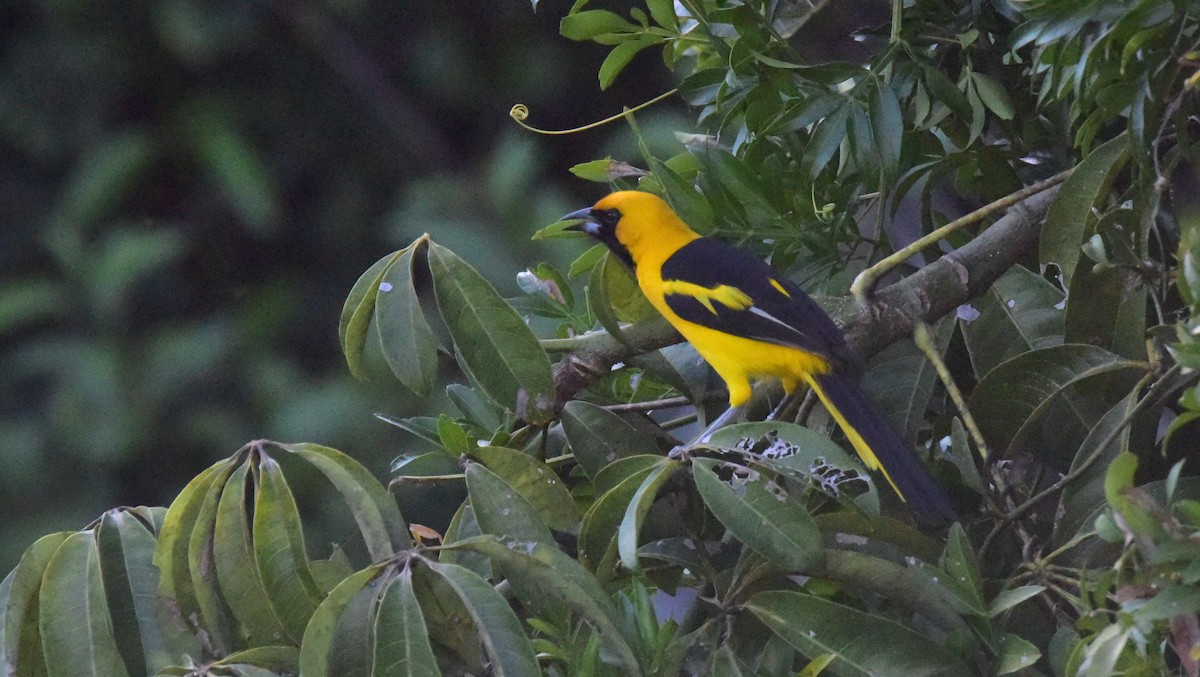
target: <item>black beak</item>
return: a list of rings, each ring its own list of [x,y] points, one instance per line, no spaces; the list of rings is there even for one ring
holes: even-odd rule
[[[569,226],[564,230],[583,232],[590,235],[596,235],[599,230],[599,224],[593,209],[591,208],[585,208],[567,214],[560,218],[560,221],[578,220],[580,222]]]

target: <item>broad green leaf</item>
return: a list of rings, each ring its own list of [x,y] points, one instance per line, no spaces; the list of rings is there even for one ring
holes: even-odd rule
[[[467,569],[451,564],[427,562],[428,568],[438,575],[452,588],[468,611],[479,633],[479,640],[490,660],[491,674],[497,677],[523,677],[540,674],[534,651],[522,628],[521,622],[504,598],[484,579]]]
[[[272,608],[292,642],[299,642],[304,634],[306,624],[324,597],[309,568],[298,509],[278,463],[265,453],[260,453],[254,475],[256,490],[253,520],[253,538],[255,557]]]
[[[255,562],[251,534],[251,518],[246,497],[246,481],[249,470],[247,464],[241,464],[229,477],[220,496],[216,516],[213,544],[213,565],[222,593],[239,625],[251,645],[258,646],[276,643],[285,639],[284,629],[272,609]]]
[[[547,526],[558,531],[571,531],[577,527],[581,517],[570,493],[553,469],[529,455],[518,450],[490,446],[475,448],[468,455],[479,461],[527,500]]]
[[[237,677],[277,677],[281,675],[294,674],[299,671],[299,649],[291,646],[258,646],[233,653],[216,662],[213,667],[229,667]]]
[[[1136,272],[1120,267],[1107,267],[1099,271],[1086,260],[1083,265],[1077,267],[1071,280],[1065,319],[1065,341],[1073,343],[1087,343],[1105,348],[1130,359],[1137,359],[1146,357],[1145,333],[1148,290]],[[1096,226],[1096,231],[1111,233],[1118,237],[1128,237],[1127,233],[1137,231],[1136,217],[1131,210],[1117,210],[1104,216]],[[1098,232],[1092,237],[1099,238]]]
[[[809,177],[814,178],[825,170],[830,160],[838,149],[847,132],[847,122],[851,105],[844,102],[818,123],[806,148],[801,163]]]
[[[956,522],[950,529],[941,565],[946,574],[944,584],[975,614],[982,617],[987,615],[981,575],[973,547],[960,524]]]
[[[390,579],[385,590],[381,593],[373,633],[375,637],[373,675],[387,675],[436,676],[441,674],[430,643],[422,612],[413,589],[412,570],[405,566],[395,577]]]
[[[161,623],[155,594],[159,585],[159,573],[152,563],[156,539],[149,526],[130,510],[116,509],[105,512],[94,531],[96,539],[105,595],[117,647],[125,665],[132,675],[154,674],[174,661],[165,632],[170,632]]]
[[[430,241],[428,258],[438,304],[461,359],[474,379],[486,393],[511,410],[521,419],[536,424],[550,421],[554,404],[554,389],[549,359],[524,321],[479,273],[446,248]]]
[[[562,426],[575,457],[588,476],[594,479],[605,466],[621,458],[638,455],[661,455],[657,446],[647,435],[637,430],[618,415],[593,404],[580,400],[573,400],[565,405],[562,414]]]
[[[761,421],[735,424],[719,429],[708,440],[709,445],[730,449],[737,449],[747,442],[756,442],[763,439],[772,440],[772,453],[766,454],[754,464],[802,480],[811,480],[815,470],[834,468],[855,473],[857,481],[863,482],[868,491],[854,497],[853,503],[873,517],[879,516],[879,496],[874,482],[859,459],[847,452],[828,437],[810,428],[779,421]]]
[[[598,578],[605,581],[611,573],[610,569],[613,565],[617,554],[614,541],[628,506],[645,479],[657,466],[650,466],[627,477],[613,488],[596,499],[584,515],[583,522],[579,537],[579,556],[582,563],[595,572]]]
[[[618,552],[625,568],[631,571],[640,571],[637,555],[638,537],[643,521],[657,495],[658,491],[680,466],[678,461],[663,457],[657,465],[651,469],[632,496],[626,508],[624,516],[618,529],[617,538]]]
[[[1132,413],[1138,401],[1138,390],[1132,390],[1127,396],[1117,403],[1092,427],[1074,455],[1071,464],[1071,471],[1075,472],[1095,455],[1099,454],[1082,474],[1066,485],[1059,498],[1058,517],[1055,521],[1051,542],[1062,545],[1077,535],[1081,528],[1089,528],[1096,511],[1105,505],[1104,480],[1106,470],[1113,459],[1128,446],[1130,430],[1126,420]],[[1098,449],[1099,444],[1123,426],[1125,426],[1105,450]]]
[[[1046,213],[1040,237],[1040,261],[1043,265],[1054,263],[1059,267],[1065,281],[1071,282],[1080,254],[1080,247],[1086,239],[1086,234],[1094,220],[1092,209],[1106,194],[1116,175],[1129,159],[1129,142],[1127,134],[1121,134],[1093,150],[1075,169],[1071,176],[1063,183]]]
[[[988,608],[987,615],[993,618],[1016,606],[1022,602],[1036,596],[1045,590],[1045,586],[1039,585],[1024,585],[1003,590],[993,599]]]
[[[476,518],[483,532],[498,535],[507,535],[524,540],[546,543],[552,543],[554,538],[533,504],[503,478],[497,475],[480,463],[469,462],[465,470],[467,486]]]
[[[345,605],[335,623],[332,640],[327,654],[328,670],[326,674],[330,677],[373,677],[374,647],[378,638],[373,631],[379,597],[383,589],[381,578],[384,582],[392,575],[390,566],[380,578],[360,587]]]
[[[246,456],[239,453],[226,466],[209,486],[196,514],[187,547],[187,561],[190,578],[190,588],[198,604],[203,627],[210,637],[210,641],[224,653],[232,651],[239,645],[235,633],[232,613],[220,589],[217,572],[214,567],[214,554],[215,526],[220,497],[232,473],[247,461],[233,462]]]
[[[1033,665],[1041,658],[1042,654],[1032,643],[1014,634],[1006,634],[1001,641],[999,655],[996,670],[996,675],[1004,675],[1013,673]]]
[[[83,147],[87,150],[65,179],[54,215],[66,223],[88,224],[111,218],[113,209],[130,196],[130,189],[152,165],[157,148],[161,148],[150,131],[129,127],[124,130],[109,134],[101,139],[93,139]]]
[[[661,39],[655,36],[650,36],[622,42],[614,47],[600,66],[598,73],[599,84],[601,91],[606,90],[620,73],[639,52],[661,42]]]
[[[981,379],[996,366],[1008,359],[1028,351],[1062,344],[1064,328],[1063,293],[1051,283],[1020,265],[1011,268],[994,283],[985,294],[970,302],[980,314],[974,320],[961,319],[960,324],[976,376]]]
[[[616,654],[625,670],[631,675],[641,675],[641,669],[628,638],[621,629],[622,622],[612,601],[593,575],[575,560],[554,546],[506,538],[500,539],[489,535],[458,542],[455,547],[472,550],[486,555],[512,569],[524,570],[541,582],[549,592],[578,614],[598,632],[605,646]]]
[[[373,318],[382,354],[394,375],[407,387],[418,395],[427,396],[430,392],[437,374],[438,365],[436,340],[422,310],[414,280],[418,258],[428,240],[422,238],[395,257],[382,273],[376,286]]]
[[[39,597],[39,626],[47,669],[50,675],[70,675],[74,677],[118,677],[129,674],[118,651],[109,614],[99,562],[99,553],[93,532],[73,533],[65,539],[47,564]]]
[[[724,643],[709,655],[709,662],[705,674],[711,677],[748,677],[755,674],[753,670],[740,661],[728,643]]]
[[[647,0],[647,6],[654,21],[661,27],[673,31],[677,30],[678,19],[675,13],[675,9],[672,0]]]
[[[449,545],[463,540],[467,540],[483,534],[475,515],[469,499],[463,502],[455,513],[443,536],[443,543]],[[493,573],[490,560],[480,554],[464,550],[454,550],[448,549],[439,552],[439,560],[460,565],[470,569],[485,578],[492,579]]]
[[[899,164],[904,127],[902,114],[897,97],[890,84],[879,80],[871,89],[868,107],[871,127],[881,171],[885,177],[892,177],[896,175]]]
[[[823,548],[820,533],[808,512],[799,504],[788,501],[785,490],[777,485],[772,492],[760,481],[736,476],[732,482],[719,479],[714,470],[721,462],[711,459],[694,459],[692,465],[696,487],[708,508],[735,537],[768,560],[787,571],[810,571],[821,566],[823,559]]]
[[[353,286],[344,303],[339,322],[339,339],[342,350],[351,374],[360,379],[366,379],[366,374],[362,365],[362,357],[366,344],[368,331],[374,311],[379,285],[385,272],[392,263],[409,248],[407,248],[381,258],[363,273]]]
[[[168,508],[160,530],[153,563],[160,571],[159,595],[166,610],[166,620],[180,630],[195,632],[202,629],[200,604],[192,584],[189,561],[189,549],[191,536],[197,525],[197,518],[206,496],[214,483],[224,483],[237,464],[228,459],[215,463],[190,481]]]
[[[925,416],[937,379],[936,369],[911,339],[905,339],[892,344],[870,359],[870,367],[864,375],[861,385],[871,400],[911,445],[925,424]],[[933,328],[933,333],[940,355],[944,356],[953,334],[954,325],[952,321],[941,321]]]
[[[945,649],[906,627],[886,619],[810,595],[788,591],[768,591],[755,594],[745,606],[774,632],[811,659],[815,660],[830,655],[835,657],[830,666],[834,674],[857,677],[892,675],[908,677],[957,677],[973,674],[969,667]]]
[[[341,494],[354,517],[366,544],[368,552],[373,560],[382,560],[411,545],[407,527],[394,499],[388,491],[362,464],[338,450],[310,443],[280,445],[281,448],[302,458],[322,473]]]
[[[0,613],[0,646],[3,652],[0,656],[0,674],[39,677],[47,674],[38,620],[39,597],[44,573],[47,566],[62,543],[70,536],[72,532],[58,532],[44,536],[33,543],[22,555],[16,568],[11,571],[0,586]]]
[[[1123,370],[1144,369],[1143,365],[1124,360],[1104,349],[1088,345],[1066,344],[1024,353],[992,369],[979,383],[972,394],[969,405],[978,425],[995,453],[1005,455],[1011,446],[1022,442],[1037,426],[1053,440],[1081,440],[1110,405],[1094,397],[1096,393],[1074,388],[1090,378]],[[1061,406],[1055,409],[1053,420],[1042,420],[1043,415],[1061,400]]]
[[[381,568],[371,567],[358,572],[347,578],[331,591],[313,614],[306,628],[300,647],[300,665],[302,674],[317,676],[329,675],[329,654],[332,648],[339,619],[348,605],[368,583],[380,575]]]
[[[1013,119],[1015,112],[1012,101],[1004,87],[995,79],[983,73],[972,71],[970,75],[976,90],[982,102],[994,115],[1003,120],[1009,120]]]
[[[634,474],[659,465],[663,460],[664,456],[657,454],[652,455],[645,454],[621,458],[605,466],[592,481],[595,496],[601,496]]]
[[[636,31],[638,27],[613,12],[602,10],[587,10],[569,14],[560,21],[560,34],[569,39],[577,41],[589,40],[601,35],[618,32]]]

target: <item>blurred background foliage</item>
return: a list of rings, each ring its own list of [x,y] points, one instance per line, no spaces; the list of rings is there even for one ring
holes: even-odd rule
[[[0,4],[0,334],[0,511],[0,569],[8,570],[37,534],[80,527],[113,505],[164,505],[201,469],[253,438],[313,441],[347,450],[380,476],[414,439],[370,416],[377,411],[399,416],[443,408],[441,402],[422,402],[384,377],[367,384],[351,380],[337,348],[336,324],[342,302],[357,276],[375,259],[427,231],[471,262],[506,294],[516,293],[514,273],[545,259],[561,266],[579,251],[529,242],[528,234],[598,196],[596,187],[570,180],[566,168],[584,159],[633,153],[632,137],[622,125],[566,137],[539,137],[521,131],[507,117],[512,104],[524,101],[545,128],[571,127],[620,111],[670,87],[666,71],[651,55],[642,55],[613,87],[601,95],[595,75],[606,51],[572,45],[558,36],[558,21],[570,4],[546,0],[535,14],[525,2],[325,0],[20,0]],[[686,125],[680,104],[670,102],[639,118],[652,144],[674,143],[669,131]]]

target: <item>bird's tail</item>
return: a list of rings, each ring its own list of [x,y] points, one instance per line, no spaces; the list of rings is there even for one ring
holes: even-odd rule
[[[868,468],[880,471],[899,495],[922,521],[941,522],[955,519],[956,515],[948,496],[896,430],[881,415],[852,376],[844,373],[832,372],[821,375],[811,375],[807,380],[849,439]]]

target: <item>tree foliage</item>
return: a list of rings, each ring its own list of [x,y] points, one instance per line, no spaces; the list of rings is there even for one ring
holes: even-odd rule
[[[940,531],[912,524],[902,505],[829,435],[827,415],[802,406],[796,421],[738,423],[684,454],[667,452],[722,399],[692,350],[648,310],[627,273],[595,246],[563,272],[543,263],[517,276],[523,296],[505,300],[472,265],[426,235],[377,261],[350,290],[338,329],[350,371],[368,376],[390,371],[403,386],[423,394],[442,384],[453,409],[435,417],[383,418],[428,444],[397,459],[390,487],[401,496],[437,484],[465,497],[445,530],[409,510],[407,525],[385,486],[345,454],[316,445],[254,442],[195,477],[168,509],[115,509],[84,530],[37,540],[0,587],[0,661],[14,674],[319,675],[479,674],[1198,675],[1200,648],[1200,482],[1186,460],[1197,451],[1200,203],[1195,196],[1200,18],[1185,0],[895,3],[891,23],[861,36],[875,47],[867,63],[808,63],[795,47],[819,3],[650,0],[624,15],[577,2],[561,23],[564,37],[611,47],[598,75],[604,89],[640,51],[659,50],[698,117],[675,155],[592,161],[574,170],[583,178],[662,194],[693,226],[752,248],[815,293],[840,297],[849,285],[859,303],[827,303],[870,359],[864,385],[956,497],[962,520]],[[352,540],[319,559],[304,542],[305,512],[290,492],[291,476],[316,471],[345,506]],[[896,267],[911,274],[876,294],[871,280]],[[556,223],[538,238],[564,236]]]

